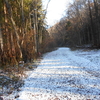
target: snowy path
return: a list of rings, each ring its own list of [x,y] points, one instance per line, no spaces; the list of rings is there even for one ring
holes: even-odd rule
[[[96,53],[96,51],[90,52],[74,51],[70,51],[70,49],[68,48],[59,48],[58,50],[48,53],[44,55],[43,59],[37,69],[35,69],[31,75],[25,80],[25,84],[23,88],[22,86],[22,91],[18,94],[20,94],[20,97],[16,99],[19,100],[100,100],[100,63],[99,63],[100,51]],[[98,59],[96,58],[97,56],[98,58]],[[93,55],[90,54],[92,53]],[[98,53],[99,55],[96,54]],[[95,56],[95,60],[94,58]],[[99,62],[97,62],[98,60]]]

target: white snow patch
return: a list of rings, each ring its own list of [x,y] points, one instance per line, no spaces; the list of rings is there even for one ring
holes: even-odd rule
[[[58,50],[48,53],[44,55],[43,59],[37,69],[35,69],[31,75],[25,80],[25,84],[22,88],[21,92],[19,93],[20,97],[16,99],[18,100],[71,100],[85,100],[87,99],[100,100],[100,59],[100,50],[83,51],[83,50],[72,51],[68,48],[59,48]]]

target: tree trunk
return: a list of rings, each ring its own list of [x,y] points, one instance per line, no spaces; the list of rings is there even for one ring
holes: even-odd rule
[[[98,40],[97,43],[98,41],[97,45],[100,45],[100,24],[98,12],[98,4],[97,0],[94,0],[94,5],[96,18],[96,22],[97,30],[96,29],[97,39]]]
[[[26,31],[25,28],[25,20],[24,15],[23,4],[23,0],[21,0],[21,11],[22,23],[22,32],[23,38],[22,36],[21,46],[22,46],[24,42],[25,32]]]
[[[3,40],[1,28],[1,24],[0,27],[0,46],[2,47],[0,47],[3,52]]]
[[[93,22],[92,13],[90,5],[90,1],[88,0],[89,12],[90,22],[91,28],[91,32],[92,40],[92,44],[95,45],[95,41],[94,32]]]
[[[14,21],[12,12],[11,7],[8,1],[9,0],[4,0],[7,8],[8,10],[9,15],[11,23],[12,23],[12,28],[13,26],[14,31],[17,41],[17,43],[20,55],[19,54],[20,58],[22,58],[22,53],[21,48],[19,42],[19,36],[17,32],[17,29],[15,21]]]

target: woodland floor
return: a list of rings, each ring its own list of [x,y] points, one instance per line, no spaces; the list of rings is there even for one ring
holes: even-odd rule
[[[60,48],[56,50],[49,53],[44,54],[40,64],[38,66],[29,76],[25,81],[24,85],[21,89],[20,87],[21,91],[18,94],[18,98],[10,99],[12,98],[12,94],[8,97],[4,97],[4,100],[100,100],[100,50],[83,50],[85,49],[77,50],[73,51],[68,48]]]

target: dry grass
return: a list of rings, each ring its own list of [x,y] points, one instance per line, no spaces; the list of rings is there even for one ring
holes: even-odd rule
[[[0,71],[0,89],[1,93],[0,91],[0,96],[7,94],[8,95],[12,93],[14,91],[20,91],[20,87],[22,87],[24,83],[23,79],[25,79],[28,75],[27,76],[26,71],[35,70],[33,69],[37,68],[36,64],[34,63],[23,63],[25,64],[20,64],[13,67],[9,66],[6,66],[5,69],[1,68]]]

